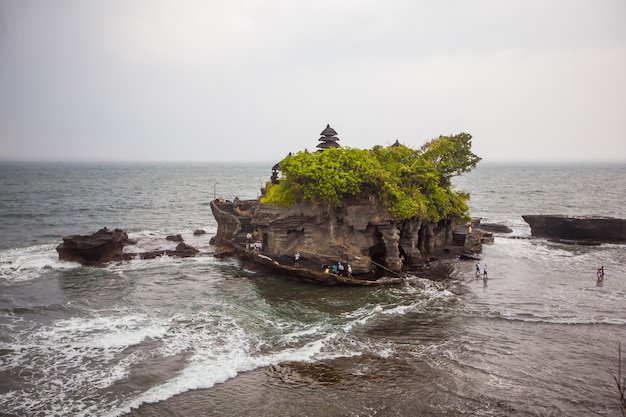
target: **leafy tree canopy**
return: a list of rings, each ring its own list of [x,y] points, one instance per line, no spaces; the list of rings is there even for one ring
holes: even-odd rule
[[[370,201],[374,199],[388,208],[393,215],[400,219],[418,218],[438,221],[448,216],[464,220],[469,217],[467,204],[469,194],[451,189],[451,177],[471,171],[480,160],[471,150],[471,134],[461,133],[454,136],[441,136],[430,141],[417,150],[402,145],[388,147],[376,146],[370,150],[341,147],[313,153],[303,152],[288,156],[277,165],[282,176],[278,184],[268,183],[266,194],[261,198],[261,203],[289,206],[297,202],[309,202],[339,206],[343,203]]]

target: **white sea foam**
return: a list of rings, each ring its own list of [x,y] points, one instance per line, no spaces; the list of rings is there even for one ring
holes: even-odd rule
[[[280,329],[281,348],[274,346],[273,352],[263,353],[264,349],[259,350],[259,334],[249,333],[249,329],[241,327],[232,316],[225,315],[207,332],[197,329],[177,328],[173,323],[188,320],[184,317],[175,317],[167,335],[168,345],[176,346],[180,349],[190,349],[195,352],[188,360],[188,365],[174,377],[166,382],[152,388],[108,412],[107,416],[116,416],[128,412],[144,403],[154,403],[193,389],[209,388],[235,377],[240,373],[286,361],[298,361],[303,362],[324,360],[361,355],[365,352],[374,352],[383,356],[390,356],[395,353],[392,347],[382,345],[378,342],[373,346],[352,337],[350,333],[353,326],[366,324],[369,320],[384,314],[402,314],[402,309],[391,308],[386,310],[380,304],[359,309],[344,316],[342,322],[348,321],[348,324],[318,322],[313,325],[303,325],[294,327],[294,323],[274,323]],[[170,355],[177,352],[162,350],[159,355]],[[209,315],[203,313],[204,320],[210,319]]]
[[[122,348],[135,345],[147,338],[160,338],[168,331],[168,323],[155,323],[153,318],[143,315],[123,315],[115,317],[73,318],[59,321],[52,327],[38,332],[36,338],[60,344],[70,343],[74,346],[99,349],[116,348]]]
[[[178,394],[195,389],[209,388],[217,384],[222,383],[244,372],[286,361],[309,361],[316,357],[323,349],[329,339],[335,336],[328,336],[308,343],[300,347],[283,349],[269,354],[259,354],[255,349],[252,337],[236,326],[229,326],[230,332],[221,336],[220,344],[215,340],[200,347],[196,346],[196,352],[189,360],[189,364],[176,376],[165,383],[152,388],[127,402],[120,407],[106,413],[105,416],[117,416],[128,412],[144,403],[152,403],[164,400]]]
[[[0,397],[0,407],[33,415],[42,415],[49,412],[55,415],[89,415],[83,411],[89,406],[81,398],[95,394],[99,390],[109,386],[126,375],[130,366],[142,357],[141,353],[124,354],[124,349],[137,345],[147,339],[162,339],[170,329],[167,320],[158,320],[146,314],[126,314],[111,316],[81,317],[60,320],[36,331],[29,330],[20,335],[16,335],[17,343],[10,343],[5,347],[12,352],[3,356],[3,366],[6,370],[17,369],[24,375],[32,375],[32,381],[28,376],[22,389],[13,391],[10,397]],[[45,358],[47,364],[43,370],[40,361]]]
[[[56,250],[56,245],[47,244],[43,245],[37,245],[24,248],[12,249],[4,250],[0,251],[0,280],[5,280],[9,282],[15,282],[26,281],[38,278],[46,271],[53,270],[65,270],[77,268],[79,264],[72,262],[64,262],[59,260]]]
[[[304,338],[320,334],[323,330],[323,326],[320,324],[316,324],[306,328],[299,328],[295,330],[291,331],[285,331],[284,328],[281,332],[281,339],[285,344],[289,344],[300,340]],[[276,326],[280,328],[282,326],[278,325]]]

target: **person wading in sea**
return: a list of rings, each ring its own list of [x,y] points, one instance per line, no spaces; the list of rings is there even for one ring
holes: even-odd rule
[[[604,271],[603,266],[599,268],[598,267],[597,274],[597,281],[602,281],[604,277]]]

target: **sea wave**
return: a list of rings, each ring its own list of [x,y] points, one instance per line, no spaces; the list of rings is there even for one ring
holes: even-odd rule
[[[626,318],[596,315],[594,316],[589,316],[570,314],[559,314],[555,312],[550,312],[544,315],[538,313],[503,311],[489,311],[467,310],[462,313],[468,317],[478,317],[496,320],[513,321],[532,323],[539,323],[565,325],[597,325],[622,326],[626,326]]]
[[[58,254],[55,249],[57,245],[49,244],[37,245],[22,248],[17,248],[0,251],[0,281],[13,282],[28,281],[39,277],[48,271],[53,270],[68,270],[80,267],[79,263],[59,261]]]

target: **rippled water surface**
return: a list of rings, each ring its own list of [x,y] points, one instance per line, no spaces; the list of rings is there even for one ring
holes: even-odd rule
[[[208,242],[217,229],[207,203],[215,196],[256,198],[274,163],[241,166],[232,164],[73,165],[0,163],[0,412],[9,415],[196,416],[421,416],[529,416],[620,415],[611,376],[617,367],[618,342],[626,342],[626,249],[625,245],[567,246],[533,238],[520,215],[541,213],[594,214],[626,218],[626,166],[552,165],[483,165],[454,183],[472,194],[471,215],[510,226],[514,233],[496,236],[495,244],[486,246],[480,262],[489,264],[489,280],[474,277],[474,262],[454,260],[452,282],[440,283],[413,276],[402,286],[386,288],[318,288],[242,269],[236,261],[216,259]],[[145,248],[167,245],[165,235],[179,233],[202,252],[196,258],[137,260],[93,268],[59,262],[55,250],[63,235],[91,233],[104,226],[125,228]],[[603,283],[597,284],[594,270],[603,264],[607,273]],[[195,229],[206,229],[207,235],[193,236]]]

